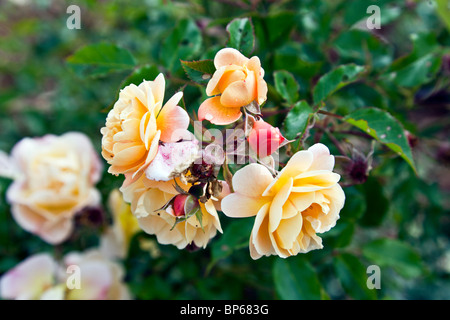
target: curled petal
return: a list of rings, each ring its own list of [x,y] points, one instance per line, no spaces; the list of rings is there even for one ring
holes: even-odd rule
[[[220,94],[226,86],[235,81],[242,80],[245,78],[245,74],[243,72],[241,67],[234,65],[229,65],[220,68],[214,73],[212,77],[209,81],[206,88],[206,94],[209,96]]]
[[[207,120],[214,124],[219,125],[225,125],[230,124],[238,120],[242,115],[240,108],[228,108],[223,106],[220,102],[220,96],[216,96],[205,100],[200,106],[198,112],[198,117],[200,121]]]
[[[307,150],[313,153],[314,161],[310,167],[309,170],[313,171],[314,170],[327,170],[331,171],[333,170],[335,161],[334,156],[330,155],[330,152],[328,148],[324,145],[320,143],[317,143],[312,146]]]
[[[233,48],[224,48],[217,52],[214,59],[214,64],[216,68],[217,69],[218,69],[224,66],[231,65],[235,65],[242,66],[247,63],[249,59],[242,54],[242,53],[237,50]]]

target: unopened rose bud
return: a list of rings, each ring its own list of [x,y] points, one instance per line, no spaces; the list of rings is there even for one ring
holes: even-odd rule
[[[185,203],[188,196],[189,195],[179,194],[174,198],[173,207],[173,211],[175,216],[178,217],[185,216]]]
[[[262,120],[254,122],[253,128],[249,135],[248,139],[250,147],[257,153],[260,158],[268,156],[275,152],[286,139],[281,135],[279,128],[274,127]]]

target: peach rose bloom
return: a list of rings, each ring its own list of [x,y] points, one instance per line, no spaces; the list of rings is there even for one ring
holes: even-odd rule
[[[217,53],[214,59],[214,63],[216,70],[207,85],[206,94],[213,97],[206,100],[200,105],[198,112],[198,116],[201,121],[205,119],[216,125],[224,125],[232,123],[238,120],[242,114],[240,108],[245,106],[255,101],[260,105],[266,101],[267,97],[267,85],[263,78],[264,76],[264,70],[261,66],[259,58],[255,56],[250,59],[241,54],[238,50],[230,48],[224,48]]]
[[[26,300],[38,300],[45,294],[51,290],[55,282],[58,265],[50,255],[46,253],[42,253],[31,256],[20,263],[15,267],[4,274],[0,279],[0,297],[3,299]]]
[[[189,117],[186,111],[177,105],[183,95],[181,91],[174,95],[163,105],[165,86],[165,80],[163,75],[159,74],[154,81],[144,81],[138,86],[132,84],[121,90],[118,101],[114,105],[113,109],[109,113],[106,120],[106,126],[101,129],[102,139],[102,155],[110,166],[108,172],[115,175],[125,174],[128,179],[137,179],[145,170],[157,154],[159,141],[168,142],[175,142],[182,138],[186,132],[189,124]]]
[[[322,248],[322,239],[316,234],[325,232],[334,227],[344,204],[345,195],[338,182],[341,176],[332,172],[334,165],[334,158],[329,152],[328,148],[322,144],[315,144],[307,150],[297,152],[275,178],[266,167],[258,164],[251,164],[237,171],[233,177],[232,182],[235,192],[225,197],[222,201],[222,210],[228,217],[248,217],[255,216],[255,222],[251,233],[249,246],[251,257],[256,260],[262,256],[277,255],[284,258],[313,250]]]
[[[119,263],[108,259],[96,249],[94,249],[84,252],[71,252],[64,257],[64,272],[68,266],[73,265],[79,267],[80,273],[80,288],[67,289],[64,299],[67,300],[127,300],[131,299],[130,293],[127,286],[123,280],[125,276],[125,271]],[[73,274],[63,273],[68,278]],[[63,277],[64,283],[71,281]]]
[[[196,246],[205,248],[211,238],[215,236],[218,231],[222,233],[221,225],[219,219],[213,200],[211,199],[204,203],[199,202],[200,207],[202,214],[202,219],[203,231],[199,220],[193,215],[185,221],[180,222],[173,228],[176,218],[176,214],[171,206],[164,211],[160,209],[178,193],[173,186],[173,181],[160,181],[160,182],[149,180],[144,177],[129,185],[129,186],[120,188],[124,195],[124,200],[131,203],[131,210],[136,217],[141,228],[147,233],[152,235],[156,235],[157,241],[161,244],[170,244],[175,245],[178,249],[182,249],[192,243]],[[179,185],[187,191],[190,186],[183,184],[177,179]]]
[[[88,137],[81,133],[71,132],[61,136],[47,135],[41,138],[25,138],[16,144],[11,153],[10,161],[15,167],[15,179],[7,191],[7,198],[12,207],[12,214],[17,223],[26,230],[41,237],[45,241],[51,244],[61,243],[69,237],[73,228],[73,217],[82,209],[87,206],[97,206],[100,201],[100,195],[94,184],[99,181],[102,170],[102,164]]]

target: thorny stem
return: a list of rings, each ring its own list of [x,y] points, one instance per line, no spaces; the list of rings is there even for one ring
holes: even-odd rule
[[[323,129],[324,131],[333,143],[337,148],[340,153],[344,156],[346,156],[346,153],[339,141],[337,140],[333,134],[328,131],[330,130],[324,129]]]
[[[286,114],[292,109],[280,109],[272,108],[274,109],[269,109],[261,110],[263,116],[268,117],[275,115],[282,114]]]
[[[341,131],[338,133],[342,134],[346,134],[353,135],[370,139],[373,139],[373,137],[363,132],[357,131],[349,130],[347,131]]]
[[[317,113],[322,114],[333,117],[339,119],[343,119],[343,116],[338,115],[327,111],[322,110],[318,110]]]
[[[270,109],[262,110],[263,115],[266,116],[271,116],[281,114],[288,114],[291,109],[292,108],[286,109],[280,109],[272,108],[274,109]],[[318,110],[317,113],[333,117],[339,119],[343,119],[344,117],[340,115],[330,112],[322,110]]]
[[[226,181],[230,189],[230,192],[233,193],[234,193],[234,191],[232,183],[232,174],[229,169],[227,160],[227,156],[225,156],[225,159],[223,165],[223,174]]]

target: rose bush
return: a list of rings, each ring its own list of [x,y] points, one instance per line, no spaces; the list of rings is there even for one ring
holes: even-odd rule
[[[382,19],[370,13],[369,4],[357,0],[325,2],[315,1],[215,1],[79,1],[82,29],[66,29],[67,9],[63,2],[47,1],[3,1],[0,5],[0,107],[0,287],[1,299],[111,299],[132,297],[139,299],[446,299],[448,283],[448,196],[448,132],[449,36],[444,1],[379,1],[370,4],[370,10],[379,7]],[[68,290],[67,263],[81,267],[81,290]]]

